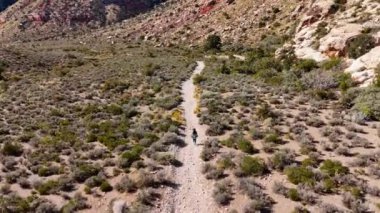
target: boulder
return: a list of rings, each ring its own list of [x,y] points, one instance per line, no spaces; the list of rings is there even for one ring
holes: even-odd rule
[[[113,201],[112,206],[112,213],[123,213],[126,207],[126,202],[122,200],[115,200],[117,201]]]
[[[357,59],[352,62],[352,64],[344,71],[351,74],[353,79],[359,83],[361,87],[364,87],[369,85],[372,83],[375,76],[375,70],[380,63],[380,46],[374,47],[371,51]]]
[[[362,29],[363,31],[363,26],[360,24],[354,24],[348,23],[343,26],[335,28],[334,28],[324,37],[320,39],[320,42],[319,51],[327,55],[334,56],[339,57],[337,56],[342,56],[346,55],[346,49],[348,41],[353,38],[361,34]]]

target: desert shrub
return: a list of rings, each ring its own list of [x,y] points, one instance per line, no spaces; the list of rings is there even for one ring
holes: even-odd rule
[[[370,51],[371,49],[375,47],[376,43],[374,38],[371,35],[367,34],[362,34],[350,40],[348,44],[348,56],[351,58],[358,58],[363,55]]]
[[[124,176],[115,186],[115,187],[118,192],[133,192],[137,190],[137,187],[135,182],[127,176]]]
[[[11,185],[9,184],[5,184],[1,186],[0,189],[0,193],[4,195],[10,194],[12,192],[11,187]]]
[[[267,168],[263,160],[260,158],[255,157],[255,158],[248,156],[244,156],[240,163],[240,167],[242,171],[245,175],[250,175],[259,176],[264,174],[267,170]]]
[[[212,139],[204,142],[204,147],[201,153],[201,159],[205,161],[208,161],[214,158],[218,152],[220,148],[219,143],[220,142],[216,139]]]
[[[24,189],[28,189],[32,186],[31,185],[30,181],[26,178],[19,178],[18,181],[19,185]]]
[[[102,184],[103,180],[104,179],[99,176],[93,176],[89,178],[85,181],[85,185],[91,188],[100,186]]]
[[[320,168],[321,171],[325,173],[331,177],[332,177],[339,174],[347,174],[349,171],[349,169],[341,164],[342,163],[338,161],[326,160],[322,163],[322,164]]]
[[[362,91],[359,96],[357,96],[353,102],[354,103],[353,110],[362,113],[365,117],[369,119],[380,120],[380,88],[372,87],[370,87],[363,90]]]
[[[225,180],[220,182],[215,183],[213,193],[212,195],[215,201],[220,205],[228,205],[231,200],[232,200],[232,196],[231,181]]]
[[[225,64],[227,63],[222,63],[222,65],[218,68],[216,70],[217,73],[224,74],[229,74],[231,73],[231,69]]]
[[[310,213],[310,212],[306,207],[300,206],[296,206],[292,212],[293,213]]]
[[[252,128],[250,131],[250,136],[251,134],[252,139],[257,140],[264,138],[264,133],[257,128]]]
[[[59,182],[54,180],[49,180],[44,183],[38,184],[36,188],[37,191],[42,195],[46,195],[54,193],[57,193],[59,189]]]
[[[298,189],[291,188],[290,190],[289,188],[287,195],[291,200],[296,201],[300,201],[301,199],[299,194],[297,190]]]
[[[317,201],[318,197],[313,191],[314,185],[313,188],[307,185],[300,184],[302,185],[298,185],[298,193],[303,203],[307,203],[308,204],[313,205],[318,202]]]
[[[159,195],[159,194],[152,189],[148,188],[150,189],[146,189],[139,191],[139,192],[137,196],[137,202],[147,205],[152,205],[157,199]]]
[[[78,211],[86,209],[90,207],[86,202],[87,202],[87,198],[86,198],[79,193],[76,193],[72,199],[66,204],[61,208],[61,212],[64,213],[78,212]]]
[[[298,184],[302,183],[309,184],[314,184],[315,180],[315,178],[314,174],[312,170],[306,167],[300,166],[302,167],[298,167],[294,166],[295,167],[289,167],[285,169],[285,173],[287,176],[289,181],[294,184]]]
[[[237,148],[242,151],[249,154],[253,154],[257,152],[257,151],[254,147],[251,142],[242,137],[238,138],[237,144]]]
[[[306,125],[318,128],[323,126],[326,124],[323,121],[318,118],[314,117],[311,118],[307,120],[306,119],[306,123],[305,121]]]
[[[14,142],[5,142],[1,150],[1,153],[7,156],[17,156],[15,157],[22,155],[23,151],[22,145],[18,143]]]
[[[329,31],[328,30],[327,25],[328,27],[328,23],[327,23],[323,21],[319,23],[318,22],[317,28],[314,34],[315,35],[317,39],[319,39],[327,35]]]
[[[270,167],[274,168],[274,169],[282,171],[284,168],[290,165],[295,162],[295,153],[292,151],[288,149],[286,149],[275,152],[275,154],[270,158],[269,163]]]
[[[218,179],[222,178],[224,174],[222,169],[216,167],[208,163],[207,163],[203,165],[202,169],[202,173],[205,174],[206,179]]]
[[[57,174],[61,173],[60,172],[60,167],[56,166],[42,166],[40,167],[39,167],[38,171],[38,175],[42,177],[45,177]]]
[[[153,76],[155,73],[157,69],[158,71],[161,67],[161,66],[156,64],[156,65],[151,64],[153,63],[150,63],[146,64],[146,65],[143,71],[144,75],[149,76]]]
[[[262,204],[262,208],[270,209],[273,203],[273,201],[268,195],[264,193],[264,191],[263,187],[258,184],[251,178],[244,178],[240,180],[239,185],[239,189],[251,199],[256,201]]]
[[[230,155],[223,155],[217,160],[216,164],[217,162],[217,167],[221,169],[230,169],[235,168],[236,165],[232,159],[232,156]]]
[[[158,98],[156,101],[157,106],[158,106],[166,110],[171,110],[175,108],[181,104],[182,100],[183,99],[179,96],[174,95],[170,96],[161,98]]]
[[[197,85],[206,80],[208,79],[203,75],[201,74],[196,74],[193,79],[193,83]]]
[[[278,134],[276,133],[270,133],[266,135],[264,139],[265,142],[268,143],[280,144],[282,141]]]
[[[89,164],[83,163],[85,164],[81,164],[75,167],[74,167],[72,175],[75,180],[81,183],[85,181],[89,178],[98,174],[101,170],[99,167],[91,164]]]
[[[299,59],[295,65],[294,64],[295,68],[296,69],[302,72],[309,72],[313,70],[314,69],[318,68],[318,65],[316,61],[311,59],[300,59],[300,61]]]
[[[323,203],[320,205],[321,211],[323,213],[342,213],[346,212],[345,210],[341,209],[340,209],[334,205],[332,204],[327,203]]]
[[[0,212],[9,213],[7,212],[11,213],[22,212],[22,213],[26,212],[30,212],[32,210],[30,204],[27,199],[22,198],[16,195],[12,195],[10,196],[0,196]]]
[[[161,143],[165,145],[170,145],[183,146],[184,144],[184,142],[177,134],[173,133],[165,133],[165,134],[159,141],[159,143]]]
[[[222,42],[220,36],[216,35],[209,35],[206,40],[204,44],[204,50],[207,51],[211,50],[215,50],[219,51],[222,47]]]
[[[350,209],[354,212],[368,212],[369,208],[361,199],[358,199],[350,193],[349,192],[345,192],[343,195],[342,201],[345,206]]]
[[[342,63],[342,60],[339,58],[335,57],[330,59],[326,61],[325,61],[321,64],[321,68],[325,70],[330,70],[338,66]]]
[[[109,192],[113,190],[113,187],[109,184],[110,183],[104,180],[101,184],[100,186],[100,190],[103,192]]]
[[[143,147],[139,145],[135,145],[131,150],[124,152],[121,156],[120,162],[120,166],[123,168],[129,168],[132,164],[133,163],[139,160],[140,160],[140,156],[143,150]]]
[[[269,105],[267,104],[263,104],[259,106],[256,111],[256,115],[257,115],[259,119],[265,120],[266,119],[274,116],[272,111]]]
[[[307,167],[311,166],[312,167],[317,167],[319,164],[319,162],[317,158],[313,157],[310,157],[306,158],[301,162],[302,166]]]
[[[54,204],[49,201],[41,200],[40,203],[36,202],[36,201],[31,205],[36,204],[35,211],[35,213],[56,213],[60,212],[57,208],[55,204]]]
[[[286,186],[285,187],[283,183],[276,181],[275,181],[272,187],[272,190],[274,193],[286,196],[289,189]]]
[[[356,85],[356,84],[353,80],[350,74],[348,73],[343,73],[338,76],[339,89],[343,92],[345,92],[350,88]]]
[[[154,160],[155,160],[162,165],[174,165],[178,162],[174,155],[170,153],[157,153],[155,154],[154,155]]]

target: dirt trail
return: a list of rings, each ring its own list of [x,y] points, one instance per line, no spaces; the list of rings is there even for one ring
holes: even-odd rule
[[[177,155],[178,160],[182,162],[182,166],[175,169],[174,174],[174,181],[178,184],[178,188],[172,191],[173,203],[170,212],[187,213],[210,213],[217,212],[217,209],[212,198],[212,183],[205,178],[201,171],[203,163],[200,158],[200,154],[202,150],[202,145],[206,139],[206,127],[199,124],[199,120],[195,113],[194,114],[197,105],[197,101],[195,97],[195,86],[193,83],[192,78],[197,74],[201,73],[205,66],[204,62],[199,61],[191,78],[184,83],[182,88],[184,101],[182,105],[184,112],[184,116],[186,120],[185,141],[187,145],[183,149],[178,150]],[[197,146],[192,141],[191,135],[193,128],[196,128],[198,133]]]

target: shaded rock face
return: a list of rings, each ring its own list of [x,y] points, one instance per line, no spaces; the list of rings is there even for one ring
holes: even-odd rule
[[[17,1],[15,0],[1,0],[0,3],[0,12],[4,10],[10,6],[11,5],[15,3]]]

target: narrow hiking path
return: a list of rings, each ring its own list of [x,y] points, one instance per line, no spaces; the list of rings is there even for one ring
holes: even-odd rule
[[[200,170],[202,170],[203,162],[200,156],[203,148],[203,144],[206,139],[206,131],[207,127],[199,124],[199,119],[195,113],[195,110],[197,106],[197,100],[195,97],[196,88],[193,82],[193,77],[197,74],[201,73],[205,67],[204,61],[198,61],[195,69],[191,77],[183,83],[182,90],[183,102],[181,106],[183,110],[186,122],[186,126],[184,132],[186,146],[182,148],[173,150],[176,154],[176,158],[183,164],[179,167],[173,167],[169,173],[171,174],[176,187],[170,189],[165,192],[164,198],[158,208],[153,213],[215,213],[219,211],[212,197],[212,191],[213,185],[211,181],[207,180]],[[191,136],[193,127],[198,131],[197,145],[193,143]]]
[[[192,80],[195,75],[201,73],[205,67],[205,63],[199,60],[193,74],[190,79],[183,83],[182,89],[183,99],[182,107],[184,111],[184,117],[186,121],[185,139],[186,146],[178,150],[176,154],[178,160],[184,164],[180,167],[178,167],[173,170],[173,177],[174,181],[179,187],[171,190],[167,197],[165,206],[162,212],[191,213],[209,213],[218,212],[212,197],[212,183],[205,178],[201,171],[203,163],[200,157],[204,142],[206,139],[206,127],[199,124],[199,120],[195,112],[197,105],[197,101],[195,97],[195,90],[196,88]],[[196,128],[198,133],[197,146],[193,142],[191,136],[193,128]]]
[[[199,119],[195,113],[197,105],[197,101],[195,97],[195,90],[196,88],[192,80],[195,75],[201,73],[205,67],[204,62],[198,61],[192,77],[184,83],[182,87],[183,97],[183,101],[182,106],[184,110],[184,116],[186,121],[185,140],[187,146],[179,150],[177,157],[183,164],[183,166],[178,168],[175,172],[175,178],[176,182],[179,186],[175,193],[174,202],[174,212],[183,213],[197,213],[216,212],[216,208],[212,196],[212,186],[211,182],[207,180],[201,172],[203,162],[200,157],[204,142],[206,139],[206,127],[199,124]],[[193,127],[197,129],[198,134],[197,145],[193,143],[191,136]]]

